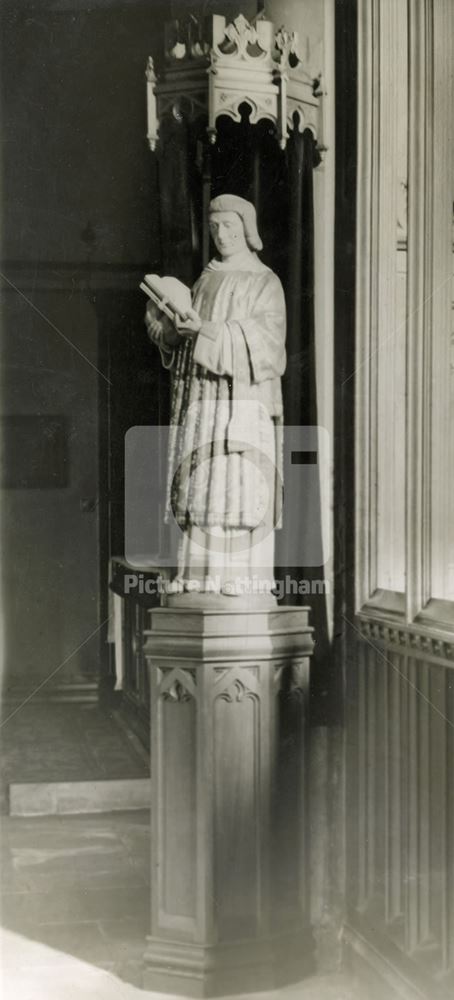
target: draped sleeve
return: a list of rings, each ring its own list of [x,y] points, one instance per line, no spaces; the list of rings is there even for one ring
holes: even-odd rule
[[[252,292],[241,317],[233,308],[233,315],[226,320],[204,320],[195,343],[193,357],[194,361],[215,374],[233,376],[242,381],[258,384],[266,380],[283,376],[286,362],[285,345],[286,322],[285,299],[281,283],[274,273],[268,270],[254,276]]]

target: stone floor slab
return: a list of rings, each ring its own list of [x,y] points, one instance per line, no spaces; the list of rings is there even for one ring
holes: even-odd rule
[[[11,782],[9,786],[9,814],[14,816],[56,815],[120,811],[148,808],[150,800],[150,783],[148,778],[116,779],[90,781],[54,782],[49,783]]]
[[[55,782],[100,781],[145,778],[149,776],[149,762],[148,755],[135,736],[126,729],[115,711],[105,710],[96,705],[61,704],[32,701],[22,706],[5,701],[2,706],[0,786],[0,808],[4,813],[8,808],[8,785],[18,783],[48,784]]]
[[[0,902],[3,929],[0,947],[3,970],[3,997],[8,1000],[165,1000],[161,995],[141,990],[142,959],[149,922],[149,811],[90,816],[61,816],[25,819],[3,817],[4,835],[0,840],[1,862],[9,877]],[[345,977],[326,976],[313,978],[275,993],[249,995],[248,1000],[368,1000],[364,993],[358,992],[354,982]],[[93,874],[92,863],[102,865],[103,884],[99,886]],[[133,871],[140,871],[140,884],[130,884]],[[39,892],[35,887],[37,874],[41,880]],[[118,885],[120,865],[122,884]]]

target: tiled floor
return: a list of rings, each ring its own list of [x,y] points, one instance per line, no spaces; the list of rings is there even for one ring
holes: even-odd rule
[[[149,893],[149,816],[146,811],[98,816],[73,816],[25,819],[3,817],[3,834],[1,848],[2,891],[1,910],[2,937],[3,997],[7,1000],[134,1000],[152,995],[140,989],[142,956],[148,927]],[[312,978],[274,994],[266,994],[267,1000],[366,1000],[343,975]]]
[[[105,814],[19,818],[3,815],[0,860],[1,871],[0,944],[2,1000],[136,1000],[151,995],[140,988],[142,958],[148,926],[149,902],[149,812],[139,811]],[[106,713],[93,706],[27,704],[2,727],[2,766],[3,812],[7,806],[6,788],[10,782],[97,781],[116,778],[142,778],[148,775],[148,758],[134,737]],[[344,976],[316,977],[265,997],[269,1000],[367,1000]]]
[[[149,816],[146,811],[105,815],[17,819],[4,816],[1,852],[2,890],[1,907],[1,922],[4,929],[21,937],[8,940],[10,945],[37,966],[62,962],[62,955],[80,959],[94,966],[134,978],[143,950],[148,927],[149,895]],[[39,942],[50,950],[32,948],[28,954],[27,942]]]
[[[4,968],[2,980],[4,1000],[146,1000],[177,1000],[170,996],[149,993],[132,984],[124,982],[113,973],[24,940],[16,935],[5,932],[3,943]],[[366,994],[357,991],[346,977],[334,975],[323,977],[314,977],[296,986],[286,988],[277,994],[254,994],[247,997],[236,997],[235,1000],[369,1000]]]
[[[16,710],[17,706],[4,704],[0,736],[1,748],[1,786],[0,809],[7,812],[7,786],[12,782],[94,781],[104,779],[125,779],[146,777],[149,773],[148,757],[136,737],[120,724],[118,716],[103,710],[96,705],[50,704],[33,701]]]
[[[31,819],[4,817],[1,847],[2,895],[1,904],[3,985],[3,1000],[134,1000],[152,995],[140,989],[142,956],[148,927],[149,893],[149,812],[135,812],[108,815],[35,818]],[[314,977],[266,998],[277,1000],[365,1000],[349,979],[342,976]]]

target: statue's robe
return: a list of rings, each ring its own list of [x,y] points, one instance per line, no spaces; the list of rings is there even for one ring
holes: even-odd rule
[[[246,251],[232,260],[210,262],[193,288],[193,306],[202,319],[202,327],[196,338],[186,338],[175,353],[161,348],[164,363],[172,369],[172,396],[168,488],[168,506],[183,532],[179,558],[179,576],[184,579],[216,577],[220,587],[210,581],[210,589],[219,589],[234,576],[255,575],[272,586],[274,553],[273,530],[278,523],[282,498],[282,423],[283,417],[281,379],[286,365],[285,344],[286,324],[285,301],[281,283],[275,274],[260,261],[255,253]]]

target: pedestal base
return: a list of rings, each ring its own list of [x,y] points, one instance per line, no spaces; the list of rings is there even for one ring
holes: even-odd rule
[[[306,927],[302,927],[284,940],[274,939],[240,942],[222,946],[185,945],[177,942],[162,942],[150,937],[145,956],[146,967],[143,976],[143,988],[151,991],[169,993],[197,998],[205,998],[251,992],[268,991],[291,983],[298,982],[314,972],[312,936]]]
[[[313,646],[307,608],[239,609],[236,600],[234,610],[170,607],[152,611],[152,625],[145,644],[150,666],[151,706],[152,837],[151,934],[145,956],[144,987],[197,997],[271,989],[284,982],[297,981],[311,970],[312,950],[307,897],[309,877],[306,857],[307,799],[305,784],[309,657]]]

